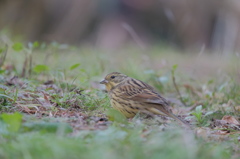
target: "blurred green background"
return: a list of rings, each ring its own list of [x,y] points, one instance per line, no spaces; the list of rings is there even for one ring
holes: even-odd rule
[[[0,29],[9,32],[13,35],[18,36],[28,41],[33,41],[37,40],[50,42],[55,41],[63,43],[79,45],[96,46],[102,48],[113,49],[117,49],[130,44],[143,48],[149,47],[153,45],[165,45],[186,50],[198,50],[209,49],[215,52],[226,54],[237,52],[240,48],[240,33],[239,29],[240,23],[240,0],[234,0],[227,1],[221,0],[129,0],[43,0],[39,1],[33,0],[0,0]]]

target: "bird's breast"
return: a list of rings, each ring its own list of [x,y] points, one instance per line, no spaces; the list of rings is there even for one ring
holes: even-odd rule
[[[113,108],[117,110],[122,113],[122,114],[128,118],[134,117],[139,111],[139,109],[140,111],[142,106],[139,102],[128,99],[122,98],[115,93],[113,92],[111,92],[110,94],[109,92],[110,102]]]

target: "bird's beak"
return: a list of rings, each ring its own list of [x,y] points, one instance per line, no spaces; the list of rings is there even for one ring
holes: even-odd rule
[[[105,79],[101,81],[100,84],[107,84],[109,82]]]

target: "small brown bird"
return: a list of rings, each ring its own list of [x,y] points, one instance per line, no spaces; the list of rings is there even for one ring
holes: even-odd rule
[[[149,114],[155,114],[159,115],[172,117],[172,118],[185,124],[188,124],[170,112],[169,107],[169,105],[166,99],[161,96],[160,94],[155,91],[153,87],[139,80],[131,78],[126,75],[116,72],[114,72],[107,75],[104,80],[99,83],[104,84],[105,84],[108,93],[110,98],[110,102],[114,109],[115,109],[119,111],[125,116],[128,118],[132,118],[133,117],[139,112],[141,112]]]

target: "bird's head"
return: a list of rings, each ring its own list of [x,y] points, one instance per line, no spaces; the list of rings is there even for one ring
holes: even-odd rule
[[[107,77],[103,78],[105,79],[101,81],[100,84],[105,84],[107,91],[109,91],[114,87],[123,82],[128,76],[125,75],[117,72],[113,72],[111,73],[105,76]]]

